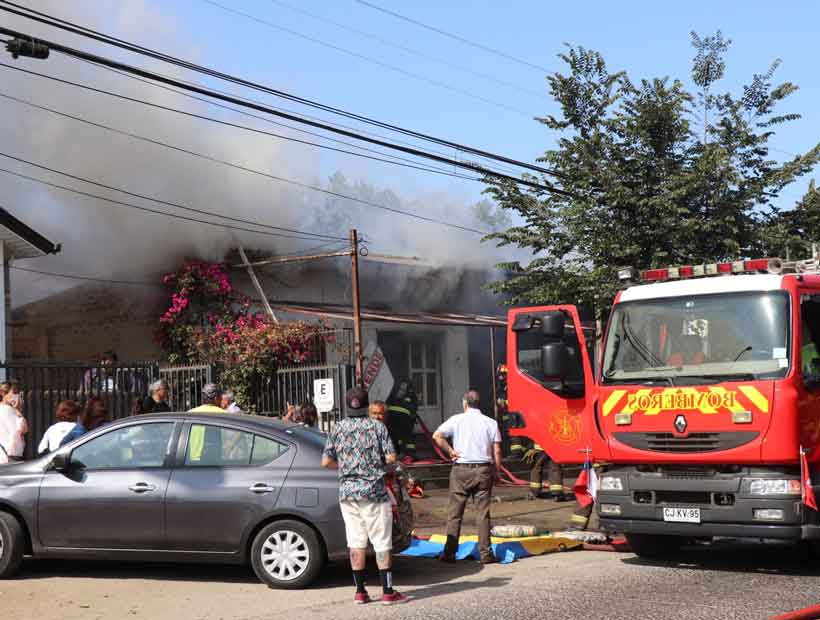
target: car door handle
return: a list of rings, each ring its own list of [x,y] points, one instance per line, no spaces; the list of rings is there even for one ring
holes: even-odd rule
[[[257,483],[249,487],[249,491],[259,494],[269,493],[275,491],[276,489],[275,487],[265,483]]]
[[[156,486],[143,482],[139,482],[128,487],[130,491],[137,493],[143,493],[156,490]]]

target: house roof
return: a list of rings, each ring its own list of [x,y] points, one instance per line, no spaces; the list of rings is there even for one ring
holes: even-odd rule
[[[505,317],[454,313],[433,313],[423,312],[403,313],[377,309],[361,308],[361,317],[363,321],[368,321],[445,326],[496,327],[503,327],[507,324]],[[275,309],[283,312],[325,317],[352,321],[351,310],[349,306],[336,304],[279,302],[271,300],[271,306]]]
[[[13,258],[20,259],[37,257],[49,254],[57,254],[60,250],[60,245],[53,243],[35,231],[0,206],[0,240],[4,245],[6,259]]]

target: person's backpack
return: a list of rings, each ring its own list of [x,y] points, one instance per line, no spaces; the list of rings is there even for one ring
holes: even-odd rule
[[[407,488],[408,477],[401,469],[387,475],[385,480],[391,500],[393,516],[392,537],[392,553],[399,553],[408,548],[411,544],[414,526],[414,515],[410,497]]]

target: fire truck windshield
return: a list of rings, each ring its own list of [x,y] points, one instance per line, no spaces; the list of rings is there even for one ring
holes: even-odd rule
[[[789,369],[789,299],[785,291],[769,292],[732,293],[630,301],[615,305],[606,341],[603,364],[603,383],[632,383],[663,381],[678,385],[729,380],[747,380],[785,377]]]

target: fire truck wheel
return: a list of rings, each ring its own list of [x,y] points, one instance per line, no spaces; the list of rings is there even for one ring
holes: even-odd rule
[[[665,535],[661,535],[639,534],[634,533],[625,535],[632,551],[640,557],[647,558],[662,558],[673,554],[678,551],[684,543],[685,539],[681,537]]]

